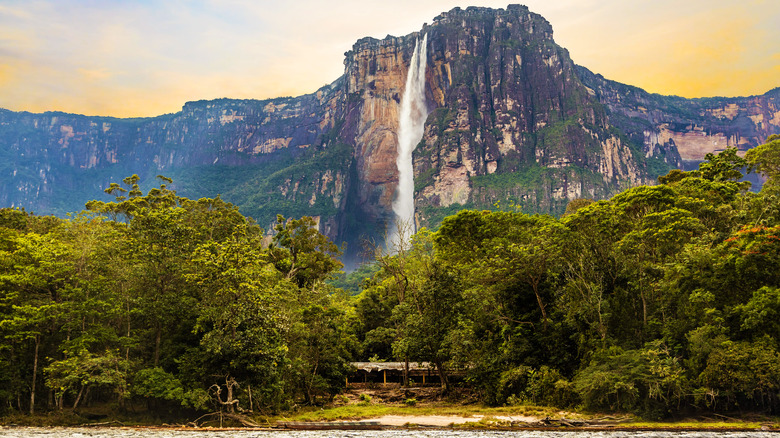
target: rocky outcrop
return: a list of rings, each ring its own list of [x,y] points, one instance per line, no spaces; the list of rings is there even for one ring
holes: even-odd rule
[[[332,84],[306,96],[265,100],[219,100],[188,102],[178,113],[143,119],[120,119],[55,113],[35,114],[0,111],[0,206],[22,206],[43,214],[80,210],[85,201],[101,196],[101,189],[135,172],[150,181],[157,173],[172,177],[180,194],[190,197],[221,195],[269,229],[277,214],[317,216],[320,229],[337,242],[347,241],[350,254],[358,254],[364,236],[380,237],[392,217],[392,203],[398,179],[396,163],[399,108],[415,43],[424,33],[427,37],[426,99],[429,111],[422,140],[414,153],[416,219],[419,225],[436,225],[444,215],[465,207],[484,208],[511,201],[529,212],[561,213],[569,200],[581,197],[602,198],[628,186],[653,181],[657,174],[733,144],[744,150],[758,144],[770,133],[780,132],[776,90],[761,97],[724,99],[688,99],[651,95],[640,89],[612,82],[573,64],[566,50],[554,43],[552,28],[545,19],[522,6],[511,5],[505,9],[457,8],[442,14],[419,31],[403,37],[361,38],[345,56],[345,74]]]
[[[374,220],[389,221],[391,206],[398,177],[396,163],[400,101],[404,88],[407,73],[416,34],[401,38],[389,37],[383,41],[367,38],[358,41],[346,55],[345,64],[345,92],[349,105],[345,119],[345,128],[340,138],[354,146],[355,169],[358,176],[355,203],[365,206],[364,213]]]
[[[428,121],[423,139],[415,159],[418,221],[421,225],[434,225],[435,209],[455,206],[490,207],[498,200],[511,200],[530,211],[557,212],[571,199],[582,196],[605,197],[621,186],[638,184],[648,180],[644,163],[635,159],[629,146],[610,130],[608,117],[596,100],[581,83],[567,51],[554,43],[550,23],[522,6],[513,5],[504,10],[480,8],[456,9],[441,15],[426,30],[431,41],[429,65],[429,102],[436,107]]]
[[[647,155],[664,156],[667,162],[677,167],[691,166],[703,160],[707,153],[719,152],[728,147],[734,147],[743,152],[764,142],[769,135],[780,133],[780,87],[760,96],[726,98],[721,97],[690,99],[648,93],[638,88],[607,80],[583,67],[577,67],[578,74],[582,81],[599,101],[609,108],[611,122],[643,148]]]
[[[4,206],[22,206],[43,213],[61,213],[80,209],[84,201],[94,198],[112,181],[117,181],[130,174],[150,175],[174,173],[182,169],[216,165],[235,166],[257,165],[292,147],[302,149],[314,144],[335,122],[326,109],[338,88],[338,82],[313,94],[296,98],[283,98],[266,101],[222,99],[187,103],[179,113],[144,119],[121,119],[57,113],[31,114],[0,110],[0,151],[3,155],[4,167],[0,168],[0,180],[4,189],[0,191],[0,203]]]

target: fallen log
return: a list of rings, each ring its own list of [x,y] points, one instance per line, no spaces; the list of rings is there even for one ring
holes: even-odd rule
[[[259,424],[255,422],[247,416],[239,414],[222,412],[213,412],[211,413],[205,414],[193,421],[187,424],[193,427],[200,427],[199,421],[203,419],[209,417],[219,417],[221,427],[222,420],[226,418],[232,420],[236,421],[246,427],[257,428],[264,427]]]
[[[80,427],[99,427],[111,425],[115,424],[120,426],[124,426],[124,423],[121,422],[117,420],[112,421],[96,423],[85,423],[80,425]]]

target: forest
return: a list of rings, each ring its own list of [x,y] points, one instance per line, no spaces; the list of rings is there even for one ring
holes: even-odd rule
[[[338,286],[340,248],[317,231],[315,219],[278,217],[275,229],[266,231],[219,197],[191,200],[176,195],[169,178],[160,175],[159,187],[143,192],[135,175],[105,189],[113,201],[90,201],[82,213],[64,219],[8,208],[0,210],[0,414],[67,411],[94,404],[145,405],[151,411],[188,414],[215,410],[272,413],[303,405],[324,405],[343,390],[351,361],[426,361],[434,365],[445,393],[455,385],[470,389],[487,405],[535,404],[596,411],[629,412],[648,418],[665,418],[691,411],[780,413],[780,135],[740,157],[735,148],[711,155],[694,171],[672,170],[654,185],[629,188],[607,200],[571,200],[563,217],[525,214],[508,201],[487,212],[465,210],[444,219],[437,230],[422,229],[396,248],[371,247],[374,261],[349,276],[359,294]],[[743,172],[761,173],[764,184],[756,193],[742,180]],[[456,381],[449,376],[453,369],[466,373]]]

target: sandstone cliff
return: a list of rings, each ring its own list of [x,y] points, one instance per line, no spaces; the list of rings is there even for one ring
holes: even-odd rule
[[[489,208],[498,200],[510,200],[530,211],[561,212],[568,200],[580,197],[604,197],[624,187],[649,181],[643,154],[611,130],[605,110],[580,81],[566,50],[553,43],[551,24],[525,7],[513,5],[504,10],[481,8],[456,9],[440,15],[419,32],[401,38],[361,39],[346,56],[344,90],[348,103],[340,139],[355,146],[355,167],[358,187],[356,203],[375,221],[386,223],[392,216],[390,208],[398,178],[395,163],[399,105],[415,40],[426,32],[429,41],[426,92],[430,113],[422,140],[414,154],[417,225],[435,225],[444,214],[464,207]]]
[[[677,167],[690,166],[702,160],[707,153],[721,151],[728,147],[736,147],[742,152],[763,143],[769,135],[780,132],[780,87],[759,96],[726,98],[722,97],[691,99],[647,93],[642,89],[607,80],[583,67],[578,67],[578,73],[582,81],[599,100],[609,108],[612,123],[636,142],[643,145],[645,151],[668,156],[669,162]]]

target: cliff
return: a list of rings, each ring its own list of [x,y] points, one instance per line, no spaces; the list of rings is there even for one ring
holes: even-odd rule
[[[639,184],[648,181],[645,163],[635,157],[630,145],[610,129],[608,118],[604,109],[579,80],[568,52],[553,42],[552,28],[546,20],[521,6],[512,6],[496,11],[482,8],[455,9],[436,18],[429,31],[431,45],[429,90],[432,103],[436,108],[432,113],[415,160],[418,192],[416,198],[420,223],[437,223],[441,207],[448,211],[466,205],[481,208],[492,206],[497,200],[511,200],[528,211],[561,212],[568,200],[580,197],[605,197],[622,186]]]
[[[652,182],[657,175],[732,144],[746,150],[780,129],[776,90],[763,96],[740,98],[687,99],[649,94],[639,89],[607,80],[573,64],[566,50],[554,43],[552,27],[545,19],[522,6],[510,5],[507,9],[457,8],[442,14],[419,31],[402,37],[362,38],[345,55],[345,75],[310,95],[266,100],[230,100],[188,102],[178,113],[143,119],[120,119],[56,113],[35,114],[0,111],[0,206],[22,206],[35,212],[60,214],[80,210],[87,200],[102,197],[101,189],[135,172],[152,185],[154,174],[171,176],[180,195],[194,197],[221,195],[268,229],[277,214],[317,216],[321,230],[337,242],[347,242],[350,257],[357,257],[363,237],[379,238],[393,217],[391,206],[398,180],[396,157],[399,106],[415,41],[424,34],[428,35],[426,97],[429,113],[423,137],[414,154],[416,220],[419,225],[434,226],[446,215],[462,208],[491,208],[498,201],[511,201],[530,212],[560,213],[569,200],[581,197],[604,198],[628,186]]]
[[[736,147],[742,152],[762,144],[769,135],[780,132],[780,87],[759,96],[741,97],[717,97],[690,99],[648,93],[638,88],[608,80],[582,67],[577,67],[579,77],[588,88],[609,110],[612,123],[648,152],[670,154],[669,161],[679,168],[702,161],[707,153],[721,151],[728,147]]]

